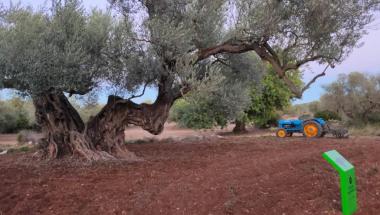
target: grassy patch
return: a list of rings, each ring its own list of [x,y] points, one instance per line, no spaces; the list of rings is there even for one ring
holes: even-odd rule
[[[159,143],[157,142],[166,143],[171,143],[180,141],[189,140],[186,138],[180,140],[176,140],[175,138],[168,137],[170,138],[160,139],[152,138],[148,138],[133,140],[129,140],[125,141],[125,144],[142,144]],[[192,138],[191,136],[190,138]]]
[[[34,147],[24,146],[19,146],[21,147],[13,148],[8,149],[8,152],[6,153],[21,153],[28,152],[34,150]]]
[[[349,131],[350,135],[357,136],[380,136],[380,125],[366,125],[366,126],[358,128],[350,128]]]
[[[146,139],[131,140],[129,140],[125,141],[125,144],[144,144],[153,143],[155,141],[154,138],[144,138]]]

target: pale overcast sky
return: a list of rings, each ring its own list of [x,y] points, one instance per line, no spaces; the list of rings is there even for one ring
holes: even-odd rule
[[[379,55],[380,43],[380,14],[378,14],[373,24],[371,24],[368,34],[364,36],[361,41],[364,44],[360,47],[355,49],[347,59],[342,64],[338,65],[333,69],[329,69],[326,76],[321,78],[307,91],[305,93],[302,99],[294,101],[294,103],[303,103],[318,100],[323,93],[323,89],[322,86],[335,81],[339,73],[347,73],[355,71],[365,72],[371,74],[380,74],[380,59]],[[86,9],[89,10],[95,7],[102,9],[106,9],[108,6],[107,0],[83,0],[83,3]],[[315,75],[320,72],[325,68],[315,64],[311,64],[308,68],[304,68],[304,81],[308,81]],[[20,0],[21,4],[33,6],[35,9],[50,7],[51,1],[49,0]],[[144,97],[137,99],[136,102],[140,102],[148,99],[153,100],[155,99],[156,93],[154,89],[149,89]],[[101,96],[101,102],[106,103],[106,96]],[[8,0],[0,0],[4,4],[8,5],[10,1]]]
[[[295,103],[303,103],[312,101],[317,99],[323,94],[323,90],[322,86],[332,82],[337,78],[338,74],[345,73],[349,73],[354,71],[358,71],[363,72],[370,74],[380,74],[380,58],[379,54],[380,44],[380,14],[377,14],[373,23],[369,27],[368,34],[363,37],[361,41],[364,44],[358,48],[355,48],[353,52],[349,56],[342,64],[338,65],[333,69],[329,69],[326,76],[321,78],[307,91],[305,93],[302,100],[295,101]],[[317,64],[309,65],[310,69],[304,68],[305,73],[304,78],[305,81],[309,80],[316,74],[322,72],[325,66],[321,66]]]

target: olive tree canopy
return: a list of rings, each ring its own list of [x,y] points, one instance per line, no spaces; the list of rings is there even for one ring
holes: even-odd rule
[[[99,76],[104,73],[106,64],[102,58],[102,52],[106,45],[109,31],[111,27],[111,20],[109,16],[99,11],[94,11],[89,17],[85,16],[82,8],[74,0],[64,5],[57,5],[54,11],[54,16],[50,16],[46,13],[42,12],[34,12],[29,8],[20,8],[16,7],[12,8],[4,15],[1,23],[0,38],[0,82],[4,88],[13,88],[31,94],[37,94],[48,90],[52,88],[67,92],[84,94],[90,90],[96,83]]]
[[[272,65],[276,72],[286,83],[296,97],[301,97],[303,92],[320,77],[325,75],[325,70],[300,89],[287,77],[286,72],[297,69],[306,64],[313,61],[330,66],[341,63],[349,53],[358,45],[358,41],[365,32],[367,26],[373,19],[373,12],[379,8],[379,1],[375,0],[353,1],[340,1],[324,0],[312,1],[304,0],[288,1],[270,0],[258,1],[242,0],[240,1],[233,1],[237,6],[236,32],[235,36],[221,43],[220,45],[199,51],[199,59],[224,52],[237,53],[254,50],[263,60],[267,61]]]

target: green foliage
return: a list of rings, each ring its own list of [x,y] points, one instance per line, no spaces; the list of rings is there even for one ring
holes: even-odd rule
[[[368,123],[373,124],[380,124],[380,111],[376,111],[378,112],[372,112],[368,114]]]
[[[81,118],[84,122],[88,122],[91,116],[95,116],[96,114],[100,112],[100,111],[103,107],[104,106],[99,104],[95,101],[93,101],[87,102],[89,101],[85,99],[87,98],[70,98],[69,101],[78,112]]]
[[[322,110],[324,111],[318,111],[314,113],[314,117],[319,118],[323,118],[325,120],[341,120],[341,118],[338,113],[327,110]]]
[[[292,98],[293,94],[280,78],[278,77],[270,66],[268,66],[268,72],[261,81],[261,85],[253,85],[250,92],[251,103],[248,109],[246,110],[249,120],[259,127],[266,127],[276,122],[279,117],[277,110],[282,110],[288,107]],[[295,71],[291,73],[290,72],[288,77],[295,83],[300,86],[302,82],[299,71]]]
[[[225,127],[229,121],[233,121],[244,117],[244,111],[248,106],[250,101],[249,96],[249,89],[252,84],[259,84],[263,71],[259,59],[254,55],[248,53],[237,55],[225,55],[218,59],[213,65],[219,72],[213,77],[221,77],[215,80],[201,84],[197,89],[185,96],[185,100],[176,103],[172,112],[172,119],[183,126],[191,128],[210,128],[216,126]]]
[[[17,97],[12,99],[7,101],[0,101],[0,133],[14,133],[24,129],[28,129],[34,126],[34,117],[29,117],[34,114],[34,110],[31,106],[30,101],[21,99]]]
[[[11,99],[4,101],[0,101],[0,133],[16,133],[22,130],[26,130],[30,129],[34,130],[38,128],[35,121],[35,110],[32,101],[28,98],[23,98],[16,96]],[[78,112],[83,120],[86,122],[88,121],[90,117],[95,115],[101,110],[103,106],[99,104],[96,101],[86,102],[86,100],[73,99],[69,99]]]
[[[326,86],[326,93],[321,98],[321,103],[324,109],[339,113],[340,117],[352,125],[364,125],[370,123],[380,123],[380,75],[367,75],[363,73],[354,72],[347,75],[340,75],[338,80]]]
[[[27,146],[20,146],[22,147],[12,148],[8,149],[7,153],[11,154],[14,153],[23,153],[28,152],[32,150],[33,149]]]
[[[261,75],[262,71],[258,65],[245,65],[246,62],[253,62],[249,55],[234,61],[229,61],[229,66],[226,71],[226,79],[222,81],[220,87],[215,91],[202,96],[197,93],[195,95],[190,95],[190,100],[187,96],[187,101],[183,101],[176,103],[171,114],[173,121],[179,122],[180,125],[191,128],[210,128],[217,125],[224,126],[229,122],[239,119],[241,121],[252,122],[259,127],[266,127],[270,125],[275,125],[280,115],[276,112],[289,106],[293,94],[283,82],[275,73],[269,65],[268,68],[268,73],[258,80]],[[299,71],[294,71],[287,76],[295,83],[300,86],[302,83]],[[254,75],[256,79],[245,76],[247,74]]]
[[[379,3],[377,0],[354,1],[355,0],[341,1],[322,0],[314,1],[307,0],[289,1],[267,0],[268,1],[256,0],[241,0],[236,2],[239,13],[237,19],[237,26],[239,34],[260,40],[259,39],[267,37],[271,39],[271,46],[284,51],[281,57],[285,63],[293,61],[298,61],[310,57],[311,53],[316,56],[326,56],[318,63],[325,62],[341,62],[351,51],[365,32],[365,26],[373,20],[373,15],[372,11],[378,9]]]
[[[174,104],[171,109],[170,112],[169,117],[169,121],[177,122],[181,122],[180,121],[182,117],[185,113],[188,108],[189,104],[186,100],[182,99],[178,99]]]
[[[30,8],[12,7],[3,16],[0,25],[0,88],[12,88],[31,95],[35,95],[53,88],[58,91],[63,91],[73,93],[84,94],[88,92],[98,84],[100,80],[110,78],[112,69],[124,70],[116,67],[108,61],[119,61],[118,56],[125,53],[116,53],[110,47],[116,37],[112,37],[117,25],[124,26],[124,22],[113,21],[111,15],[94,9],[88,16],[84,10],[79,0],[71,0],[61,1],[55,0],[55,6],[51,12],[41,11],[34,11]]]
[[[0,129],[0,133],[11,133],[16,131],[17,130],[16,123],[16,119],[17,117],[15,113],[11,113],[9,109],[2,107],[0,110]]]
[[[197,129],[211,128],[217,125],[224,126],[228,123],[223,116],[221,112],[218,112],[218,109],[213,109],[211,104],[204,101],[201,103],[193,104],[183,99],[179,99],[174,105],[171,110],[170,116],[170,120],[177,122],[180,126],[188,128]]]
[[[20,129],[23,128],[29,128],[30,126],[29,118],[28,117],[26,112],[24,110],[23,112],[19,112],[19,114],[16,119],[16,127]]]

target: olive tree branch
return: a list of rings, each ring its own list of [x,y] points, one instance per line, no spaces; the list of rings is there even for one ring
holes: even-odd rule
[[[143,89],[143,90],[140,94],[136,95],[133,95],[127,99],[129,101],[135,98],[142,97],[145,93],[147,86],[152,82],[150,81],[149,81],[145,83]]]

